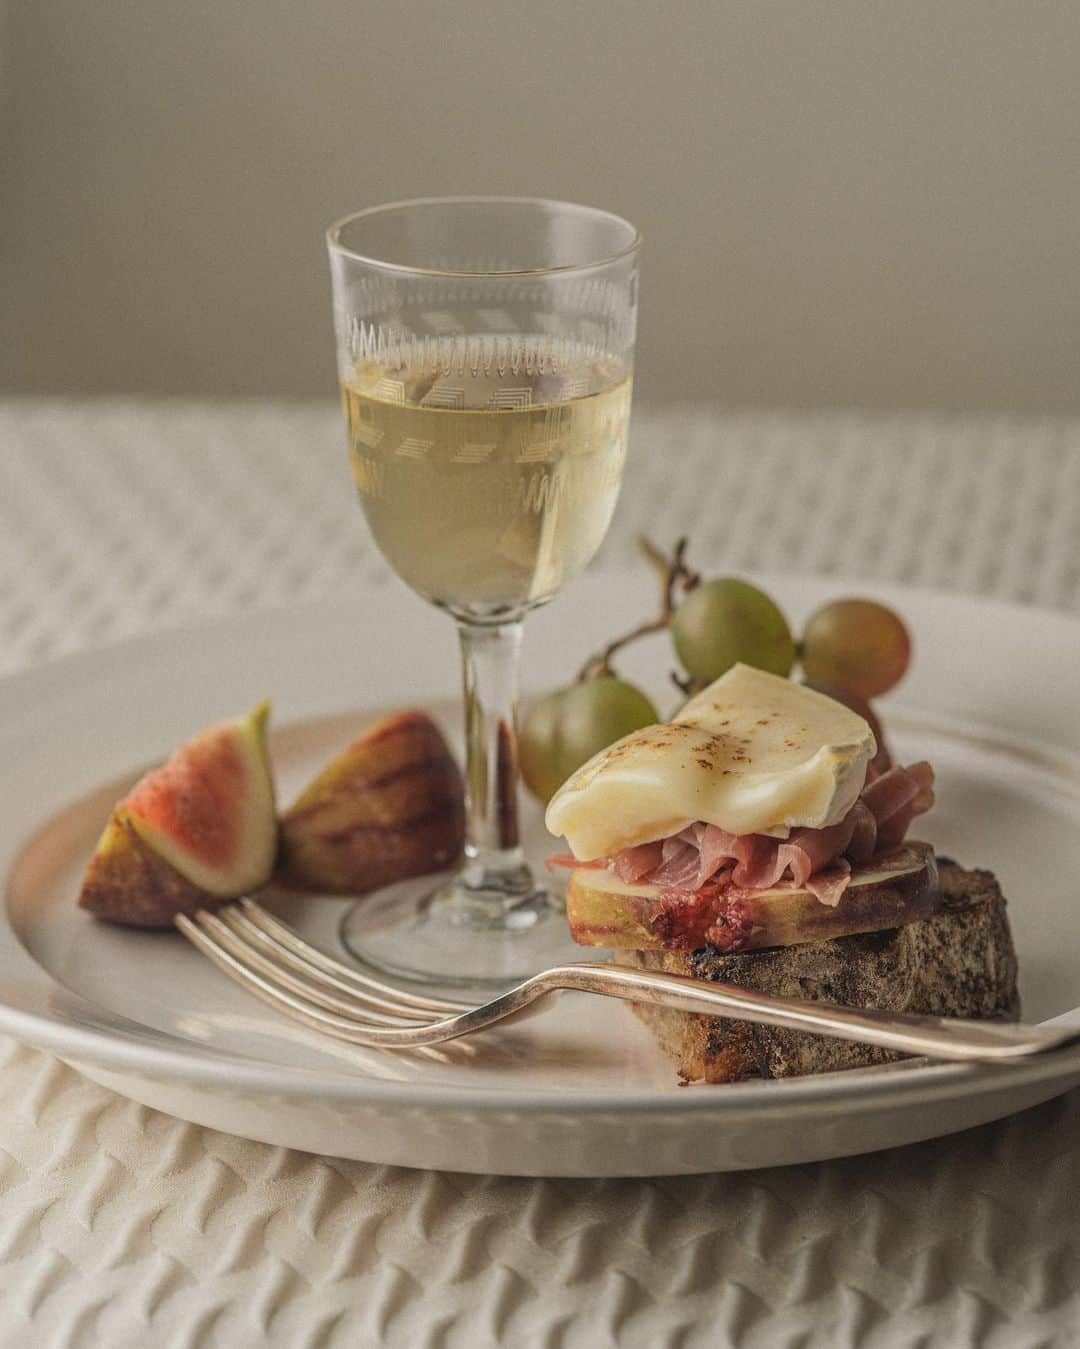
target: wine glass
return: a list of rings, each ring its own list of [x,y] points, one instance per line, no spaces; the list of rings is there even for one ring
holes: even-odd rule
[[[447,984],[500,985],[574,956],[561,904],[540,885],[524,857],[518,830],[516,716],[518,662],[524,614],[547,601],[589,562],[609,529],[626,455],[636,317],[639,235],[627,221],[604,211],[556,201],[502,197],[459,197],[390,203],[351,214],[328,229],[339,371],[351,464],[363,511],[380,552],[409,587],[456,619],[461,644],[465,703],[466,842],[463,869],[435,890],[411,881],[366,898],[348,913],[341,937],[355,958],[400,977]]]

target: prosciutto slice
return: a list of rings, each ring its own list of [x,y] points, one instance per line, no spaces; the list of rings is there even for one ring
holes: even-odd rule
[[[851,871],[851,863],[845,858],[839,858],[827,869],[810,876],[805,886],[820,902],[830,907],[837,907],[850,881]]]
[[[913,818],[929,809],[934,803],[934,774],[929,762],[919,761],[908,768],[894,769],[878,777],[864,788],[860,798],[873,813],[877,826],[877,852],[897,847],[903,840]]]
[[[836,824],[822,829],[797,828],[783,841],[763,835],[735,836],[711,824],[695,823],[665,839],[624,849],[608,860],[608,865],[624,882],[656,884],[671,892],[692,893],[709,884],[737,890],[762,890],[785,884],[808,889],[824,904],[835,907],[848,885],[852,866],[866,865],[875,856],[892,850],[901,844],[913,819],[933,805],[933,771],[927,762],[919,762],[909,767],[895,766],[869,780],[848,814]]]
[[[612,860],[612,866],[621,881],[632,884],[655,872],[662,862],[663,846],[662,841],[655,841],[622,849]]]

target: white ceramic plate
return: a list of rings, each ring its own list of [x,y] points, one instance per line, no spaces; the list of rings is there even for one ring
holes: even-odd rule
[[[275,755],[283,800],[378,708],[420,701],[455,723],[453,626],[396,586],[374,594],[133,641],[9,679],[0,686],[0,864],[8,876],[0,935],[0,1030],[53,1051],[94,1079],[153,1107],[228,1131],[303,1149],[388,1163],[507,1174],[588,1175],[668,1174],[783,1164],[892,1146],[971,1126],[1039,1102],[1080,1081],[1080,1051],[1066,1051],[1005,1070],[915,1063],[788,1081],[684,1088],[635,1017],[618,1004],[568,994],[548,1013],[516,1027],[436,1052],[398,1056],[339,1045],[293,1025],[238,990],[175,935],[130,932],[99,925],[73,906],[81,871],[117,793],[145,766],[210,719],[240,711],[266,692],[276,700]],[[910,619],[917,645],[917,665],[887,723],[903,756],[929,756],[939,772],[940,802],[924,832],[946,853],[997,872],[1009,897],[1028,1019],[1080,1015],[1080,947],[1076,941],[1080,863],[1080,624],[1060,615],[924,592],[877,589]],[[650,599],[646,578],[635,575],[590,577],[528,623],[526,685],[539,690],[566,678],[592,643],[635,619]],[[766,578],[796,618],[824,597],[851,590],[837,581]],[[290,915],[315,941],[333,947],[341,901],[319,900]],[[633,653],[627,668],[662,697],[668,660],[662,640]]]

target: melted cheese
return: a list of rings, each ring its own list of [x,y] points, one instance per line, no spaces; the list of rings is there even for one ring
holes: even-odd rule
[[[611,854],[623,847],[668,836],[695,821],[705,821],[736,835],[759,833],[783,838],[795,827],[824,827],[838,822],[853,805],[865,781],[867,766],[877,750],[869,723],[844,705],[794,682],[739,664],[687,703],[673,721],[638,730],[597,754],[566,781],[549,803],[545,820],[551,833],[565,836],[575,857],[583,861]]]

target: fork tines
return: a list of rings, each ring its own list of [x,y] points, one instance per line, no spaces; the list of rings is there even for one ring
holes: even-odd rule
[[[244,898],[217,911],[198,910],[192,919],[182,915],[175,919],[179,931],[228,975],[274,1007],[318,1029],[327,1030],[347,1038],[350,1026],[360,1033],[354,1038],[368,1040],[374,1027],[403,1028],[410,1023],[432,1023],[471,1009],[471,1005],[395,988],[346,965],[314,947],[252,899]]]

